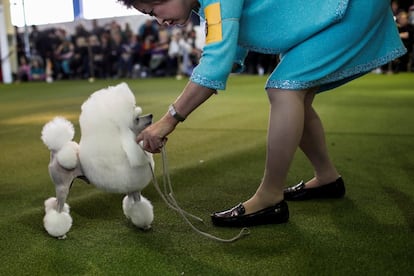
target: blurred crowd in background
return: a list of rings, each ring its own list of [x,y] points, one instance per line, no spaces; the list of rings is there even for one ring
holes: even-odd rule
[[[104,26],[99,26],[98,21],[94,19],[92,29],[88,30],[81,24],[77,25],[72,35],[62,28],[52,28],[39,31],[36,26],[32,26],[29,36],[30,54],[28,54],[21,33],[17,38],[17,49],[19,64],[19,70],[17,78],[22,81],[27,80],[47,80],[98,78],[127,78],[157,76],[166,76],[184,74],[190,74],[192,69],[198,61],[201,51],[195,44],[195,32],[191,23],[184,29],[160,27],[154,20],[149,19],[137,30],[132,30],[127,22],[122,28],[115,20]]]
[[[136,30],[132,30],[128,22],[122,26],[115,20],[100,27],[97,20],[92,21],[92,29],[87,29],[81,24],[76,25],[74,32],[69,34],[64,28],[51,28],[40,30],[35,26],[31,26],[29,34],[29,48],[24,42],[23,33],[16,28],[16,40],[18,60],[18,70],[15,74],[15,81],[50,81],[64,79],[126,78],[139,78],[169,76],[181,77],[190,75],[193,69],[197,65],[202,53],[202,44],[196,42],[200,40],[200,32],[195,31],[197,26],[191,23],[182,28],[161,26],[154,20],[149,19]],[[400,9],[397,1],[393,1],[392,6],[396,21],[402,41],[408,50],[408,54],[374,71],[378,73],[414,72],[414,5],[406,9]],[[246,68],[245,73],[263,75],[271,72],[278,63],[278,55],[267,55],[250,52],[245,62]]]

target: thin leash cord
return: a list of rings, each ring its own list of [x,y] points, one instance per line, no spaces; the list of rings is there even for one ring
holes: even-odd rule
[[[161,150],[162,151],[163,169],[163,174],[167,181],[163,184],[168,186],[169,191],[168,195],[171,200],[172,205],[175,206],[178,212],[191,228],[198,233],[213,240],[223,242],[228,242],[228,243],[236,241],[245,236],[250,234],[250,230],[247,228],[242,228],[238,235],[232,238],[228,239],[224,239],[202,231],[195,227],[189,220],[184,213],[188,213],[183,210],[179,205],[174,196],[170,176],[169,177],[168,161],[166,153],[165,146],[163,146]]]
[[[215,241],[221,242],[228,243],[234,242],[250,234],[250,230],[247,228],[242,228],[238,234],[232,238],[228,239],[221,238],[206,232],[200,230],[192,224],[188,217],[190,217],[203,223],[202,219],[182,209],[179,205],[174,196],[174,193],[172,187],[171,180],[169,175],[168,162],[165,148],[165,144],[161,149],[163,165],[163,174],[164,190],[164,194],[161,190],[156,179],[155,174],[153,168],[150,163],[149,165],[152,173],[154,186],[161,197],[171,209],[177,211],[184,220],[195,232],[199,234]],[[145,154],[147,154],[144,149],[141,148]]]

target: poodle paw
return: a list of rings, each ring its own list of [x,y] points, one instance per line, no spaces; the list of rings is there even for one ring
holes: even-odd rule
[[[127,218],[131,220],[134,225],[144,230],[148,230],[151,228],[151,224],[154,218],[153,211],[153,207],[150,201],[146,199],[146,198],[142,196],[140,201],[136,201],[131,197],[125,196],[123,200],[123,204],[122,205],[124,213]]]
[[[66,233],[68,233],[72,225],[73,220],[69,213],[69,206],[67,205],[65,210],[59,213],[56,209],[56,200],[53,200],[53,197],[45,201],[45,207],[46,213],[43,220],[44,227],[48,234],[59,239],[66,239]]]

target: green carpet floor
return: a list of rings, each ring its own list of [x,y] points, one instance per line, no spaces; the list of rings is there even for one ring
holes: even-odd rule
[[[78,118],[81,104],[94,90],[117,84],[120,80],[103,80],[90,83],[83,81],[64,81],[52,83],[29,83],[0,85],[0,143],[1,147],[0,170],[0,275],[320,275],[414,275],[414,74],[382,75],[370,74],[331,92],[322,93],[316,97],[315,106],[325,126],[329,151],[347,184],[347,196],[343,199],[289,203],[291,218],[288,224],[253,227],[249,236],[231,244],[217,243],[197,234],[172,210],[167,207],[151,184],[143,193],[154,205],[155,218],[152,230],[145,232],[138,230],[124,217],[121,205],[122,195],[106,193],[80,181],[74,182],[68,200],[74,222],[66,240],[58,240],[49,236],[43,228],[43,201],[55,193],[47,171],[49,152],[40,139],[40,131],[45,123],[56,115],[65,116],[75,124],[77,133],[74,140],[79,141]],[[209,213],[229,207],[250,197],[257,187],[263,174],[268,110],[267,96],[263,89],[265,78],[256,76],[232,76],[227,90],[213,97],[196,111],[170,135],[166,149],[176,198],[184,209],[204,219],[206,224],[194,223],[202,230],[224,238],[230,238],[238,233],[238,229],[215,228],[210,224]],[[139,79],[127,81],[144,111],[153,113],[156,120],[160,118],[185,84],[185,80],[165,79]],[[289,174],[287,186],[312,177],[312,170],[303,154],[298,151]],[[162,180],[161,157],[156,155],[157,179]]]

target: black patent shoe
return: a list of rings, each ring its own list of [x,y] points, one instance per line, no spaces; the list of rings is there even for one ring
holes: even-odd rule
[[[212,222],[215,226],[232,227],[244,227],[260,225],[271,224],[278,224],[287,222],[289,218],[289,212],[287,203],[285,201],[281,201],[281,202],[271,207],[266,208],[251,214],[245,214],[245,209],[242,203],[228,210],[223,211],[214,213],[211,216]]]
[[[340,177],[333,182],[318,187],[312,188],[305,188],[305,183],[302,181],[298,184],[294,186],[286,188],[284,191],[284,199],[286,200],[297,201],[313,199],[332,198],[342,198],[345,194],[345,186],[342,177]]]

